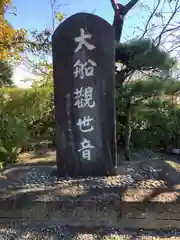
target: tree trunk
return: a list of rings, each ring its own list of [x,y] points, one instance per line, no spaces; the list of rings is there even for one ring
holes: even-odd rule
[[[126,124],[125,139],[125,157],[126,161],[131,161],[131,151],[130,146],[131,134],[132,130],[131,123],[132,116],[131,111],[131,101],[129,101],[127,108],[127,115]]]
[[[139,0],[132,0],[127,4],[125,6],[121,4],[117,3],[116,2],[115,0],[111,0],[111,3],[115,13],[114,17],[113,26],[115,30],[115,38],[116,42],[120,42],[121,34],[122,36],[122,31],[124,20],[125,15],[129,12],[130,8],[131,10],[132,8]]]
[[[116,12],[114,18],[113,25],[115,32],[115,40],[118,44],[120,41],[120,40],[122,33],[123,25],[124,21],[123,18],[122,18],[118,15],[120,14]]]

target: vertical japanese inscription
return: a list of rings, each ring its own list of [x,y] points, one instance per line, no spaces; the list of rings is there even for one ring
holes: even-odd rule
[[[101,176],[111,172],[114,163],[115,149],[114,145],[115,133],[114,118],[115,109],[114,105],[115,101],[114,94],[115,90],[114,83],[114,38],[113,29],[111,25],[96,15],[84,13],[78,13],[65,20],[55,31],[52,38],[54,79],[54,95],[56,128],[56,133],[57,171],[60,176]]]
[[[74,93],[74,106],[80,109],[88,108],[91,109],[95,107],[96,103],[93,98],[93,90],[94,90],[92,86],[80,86],[80,88],[77,88]],[[78,79],[84,79],[88,77],[93,77],[95,73],[95,69],[97,65],[95,61],[91,59],[86,59],[86,61],[82,61],[81,59],[77,59],[73,66],[74,68],[74,77],[75,81],[78,81]],[[74,40],[77,44],[77,48],[73,51],[76,53],[82,50],[83,47],[90,51],[95,50],[96,48],[97,47],[90,43],[90,38],[91,40],[92,35],[84,32],[86,31],[82,28],[80,28],[80,36],[74,38]],[[81,137],[81,141],[79,145],[79,149],[77,151],[81,154],[81,158],[84,160],[92,160],[91,151],[91,150],[95,148],[95,147],[88,138],[84,137]],[[89,116],[83,116],[82,118],[78,118],[76,125],[77,126],[81,133],[86,133],[94,131],[94,125],[93,127],[94,120],[91,116],[87,115]]]

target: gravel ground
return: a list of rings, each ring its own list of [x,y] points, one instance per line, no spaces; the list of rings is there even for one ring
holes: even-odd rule
[[[59,196],[61,196],[61,191],[64,189],[63,195],[69,196],[69,198],[74,197],[73,198],[80,195],[94,199],[94,195],[89,191],[93,188],[93,192],[100,191],[97,189],[104,188],[104,195],[97,198],[107,198],[106,195],[108,195],[110,190],[116,191],[116,188],[127,187],[135,187],[144,189],[145,193],[139,193],[139,192],[128,195],[128,199],[135,200],[137,201],[138,197],[143,197],[146,193],[146,189],[155,188],[167,188],[166,181],[161,180],[159,177],[159,171],[146,163],[138,165],[138,168],[132,168],[127,166],[119,169],[119,173],[117,176],[109,177],[92,177],[75,179],[68,177],[61,179],[57,179],[57,177],[53,174],[55,170],[53,166],[30,166],[22,171],[23,173],[19,181],[17,175],[19,174],[15,171],[8,175],[11,178],[7,180],[12,183],[5,187],[9,189],[11,193],[6,192],[4,198],[10,197],[16,194],[16,189],[20,190],[24,192],[29,192],[36,191],[44,189],[44,190],[59,189]],[[162,198],[166,201],[167,196]],[[15,189],[12,192],[11,188]],[[14,178],[11,176],[14,175]]]
[[[24,176],[19,180],[14,173],[14,179],[8,179],[7,186],[4,179],[3,188],[12,186],[15,187],[27,188],[50,187],[58,185],[62,186],[81,185],[91,187],[100,187],[104,186],[108,187],[133,186],[138,186],[144,188],[148,188],[161,187],[166,188],[167,186],[165,180],[160,178],[159,174],[159,170],[154,168],[146,162],[145,164],[141,164],[138,168],[134,169],[130,167],[126,167],[124,171],[120,171],[119,175],[114,177],[108,177],[79,179],[73,179],[67,176],[66,179],[57,179],[53,174],[54,168],[45,166],[33,167],[29,167],[28,171],[26,170]],[[164,239],[173,240],[180,239],[180,232],[176,231],[165,232],[135,231],[115,229],[100,229],[93,233],[91,233],[80,231],[75,232],[67,228],[62,228],[57,226],[52,228],[46,229],[28,229],[24,230],[6,229],[0,229],[0,240],[19,240],[30,239],[54,240],[61,239],[70,240],[68,239],[81,240],[98,240],[103,239],[108,240],[125,239],[138,239],[140,240],[145,239],[149,240],[151,239],[160,240]]]
[[[153,159],[155,159],[155,162],[162,157],[160,154],[147,150],[142,150],[140,151],[135,151],[133,154],[133,162],[127,164],[123,167],[121,155],[121,166],[118,170],[119,175],[115,178],[98,178],[97,182],[97,178],[88,178],[85,180],[82,179],[78,181],[67,176],[66,179],[57,179],[56,177],[52,176],[52,172],[55,170],[55,166],[31,166],[22,166],[15,170],[8,169],[9,173],[7,176],[7,180],[0,179],[0,189],[5,188],[10,186],[17,187],[21,186],[26,188],[30,188],[36,185],[51,186],[58,184],[67,184],[67,180],[69,183],[74,182],[82,182],[83,181],[90,185],[92,183],[98,182],[98,184],[106,184],[106,186],[136,186],[148,188],[157,187],[166,187],[166,179],[161,175],[163,166],[163,160],[159,160],[161,166],[162,165],[161,169],[157,169],[154,164],[152,164]],[[165,159],[172,159],[175,163],[175,159],[180,161],[177,157],[168,156],[168,155],[162,158]],[[136,159],[137,160],[142,163],[137,163]],[[19,174],[20,170],[22,172]]]
[[[12,186],[15,187],[30,188],[36,186],[36,187],[41,186],[47,186],[65,185],[67,186],[72,184],[80,184],[89,186],[100,187],[104,186],[109,187],[122,186],[120,187],[127,186],[135,186],[151,188],[154,187],[166,187],[166,183],[162,180],[158,180],[159,178],[159,174],[158,169],[155,169],[149,165],[141,164],[140,168],[134,169],[130,167],[126,167],[120,170],[118,175],[114,177],[97,177],[99,178],[92,177],[75,179],[68,177],[61,179],[57,179],[53,174],[54,168],[45,166],[29,167],[28,170],[24,170],[23,177],[19,180],[15,171],[14,176],[7,180],[11,182],[8,187]]]
[[[130,230],[114,229],[96,229],[89,231],[90,230],[79,229],[81,230],[70,229],[66,227],[55,226],[55,227],[44,229],[28,229],[24,230],[6,229],[0,229],[0,239],[3,240],[37,240],[35,239],[42,240],[99,240],[103,239],[108,240],[122,240],[120,239],[129,240],[146,240],[144,239],[151,240],[166,240],[164,239],[173,240],[180,239],[180,232],[176,231],[163,232],[145,231],[141,230],[135,231]]]

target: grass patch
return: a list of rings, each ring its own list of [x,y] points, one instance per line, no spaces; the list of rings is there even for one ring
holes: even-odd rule
[[[180,172],[180,163],[175,162],[170,160],[166,161],[167,165],[168,164],[178,172]]]

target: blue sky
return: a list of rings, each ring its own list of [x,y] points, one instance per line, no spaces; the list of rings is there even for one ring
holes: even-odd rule
[[[49,3],[49,0],[12,0],[17,9],[17,16],[9,15],[7,17],[11,24],[16,28],[25,28],[31,30],[37,29],[42,30],[47,27],[48,29],[52,27],[51,10]],[[92,13],[95,9],[95,14],[105,19],[111,24],[113,20],[113,11],[109,0],[57,0],[58,3],[63,5],[58,10],[63,13],[67,17],[75,13],[80,12],[88,12]],[[132,16],[135,17],[135,11],[131,11],[126,20],[125,27],[126,29],[130,27],[134,24],[138,24],[137,20],[136,18],[132,19]],[[126,4],[129,0],[121,0],[121,4]],[[137,5],[136,9],[139,7]]]

